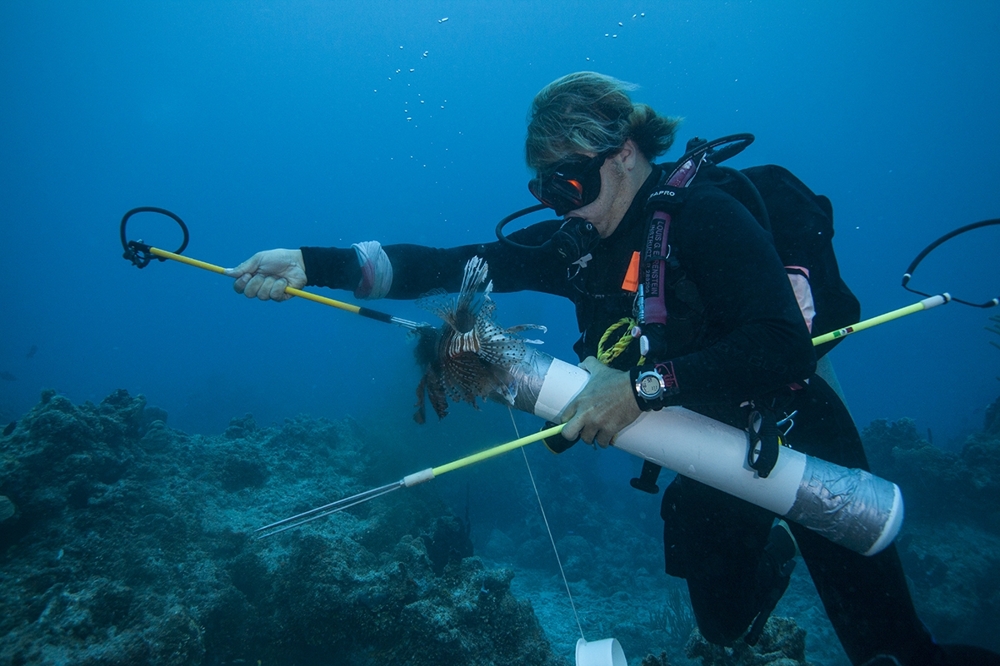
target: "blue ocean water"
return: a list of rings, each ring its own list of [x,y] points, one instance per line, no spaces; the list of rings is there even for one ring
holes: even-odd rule
[[[995,160],[1000,134],[992,113],[1000,96],[996,35],[1000,9],[988,4],[689,2],[583,3],[573,8],[535,3],[98,3],[91,6],[8,2],[0,10],[2,161],[4,320],[0,366],[18,380],[0,382],[0,405],[14,416],[33,404],[41,387],[55,387],[75,399],[98,398],[123,385],[169,410],[176,427],[220,431],[231,414],[250,410],[266,421],[294,413],[355,414],[408,405],[414,376],[398,332],[304,302],[270,306],[233,298],[224,279],[177,265],[155,265],[140,272],[119,258],[117,223],[124,211],[141,204],[170,208],[192,226],[191,257],[230,266],[262,248],[346,244],[367,239],[440,245],[490,240],[496,219],[530,202],[522,156],[526,109],[542,85],[569,71],[592,69],[640,84],[635,98],[684,119],[680,138],[751,131],[758,141],[738,162],[785,164],[835,204],[837,251],[843,273],[870,316],[916,300],[898,287],[902,272],[920,249],[946,231],[999,213]],[[985,313],[953,305],[857,336],[836,351],[834,359],[857,419],[912,417],[943,441],[979,423],[981,410],[996,393],[997,353],[988,344]],[[1000,238],[995,227],[957,239],[928,258],[913,286],[985,300],[998,294],[996,259]],[[567,304],[531,294],[500,297],[502,319],[546,323],[551,351],[567,358],[576,327]],[[159,218],[135,224],[135,236],[170,249],[180,242],[176,230]],[[408,304],[390,303],[391,312],[421,318]],[[380,381],[389,367],[399,383]]]
[[[169,262],[138,270],[122,259],[117,226],[125,210],[142,205],[168,207],[192,228],[188,256],[231,267],[261,248],[342,245],[369,239],[445,246],[491,240],[497,219],[531,203],[523,157],[526,111],[536,90],[562,74],[588,68],[637,83],[636,99],[684,120],[674,158],[687,138],[751,131],[758,140],[735,164],[782,163],[834,203],[840,269],[869,317],[916,301],[898,285],[906,265],[925,245],[957,226],[1000,215],[1000,128],[995,120],[1000,94],[1000,7],[991,3],[671,1],[494,3],[470,2],[3,3],[0,7],[0,278],[2,282],[0,421],[14,420],[36,403],[42,388],[55,388],[75,402],[97,401],[120,387],[168,411],[172,428],[199,433],[220,433],[232,417],[250,412],[263,424],[302,413],[378,423],[400,443],[386,454],[429,465],[511,437],[506,413],[455,407],[453,420],[418,427],[409,422],[418,375],[404,331],[308,302],[265,304],[235,296],[226,278]],[[942,447],[981,426],[984,408],[997,396],[1000,358],[985,329],[989,312],[953,304],[856,335],[833,352],[834,363],[859,426],[878,418],[910,417]],[[912,285],[980,301],[999,295],[1000,229],[990,228],[953,240],[925,261]],[[570,306],[549,296],[517,294],[497,296],[501,322],[546,324],[546,351],[569,361],[577,326]],[[134,220],[130,235],[170,250],[180,242],[178,230],[159,217]],[[596,471],[619,489],[633,462],[614,459]],[[408,319],[429,319],[411,303],[383,302],[377,306]]]

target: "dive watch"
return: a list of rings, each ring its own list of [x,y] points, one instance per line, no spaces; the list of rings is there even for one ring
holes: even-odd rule
[[[636,378],[634,384],[637,400],[641,410],[646,411],[662,407],[662,399],[666,390],[666,384],[661,374],[655,370],[648,370],[639,373]]]

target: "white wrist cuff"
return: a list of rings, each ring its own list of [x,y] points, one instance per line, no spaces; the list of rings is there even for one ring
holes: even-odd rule
[[[387,295],[392,285],[393,273],[391,262],[378,241],[367,241],[351,245],[356,252],[361,270],[361,279],[354,293],[356,297],[368,300],[380,299]]]

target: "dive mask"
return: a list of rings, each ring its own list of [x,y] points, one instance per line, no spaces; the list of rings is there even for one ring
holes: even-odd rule
[[[607,158],[620,149],[616,149],[593,157],[575,156],[556,165],[544,175],[540,174],[529,182],[528,187],[531,194],[546,206],[553,209],[558,216],[563,216],[570,211],[578,209],[591,203],[598,198],[601,188],[601,179],[600,170]]]

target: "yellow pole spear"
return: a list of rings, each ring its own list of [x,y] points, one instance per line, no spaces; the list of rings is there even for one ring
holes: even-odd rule
[[[902,317],[911,314],[933,308],[949,302],[952,298],[947,292],[943,294],[926,298],[914,304],[871,318],[850,326],[813,338],[812,343],[816,346]]]
[[[336,308],[341,310],[387,323],[393,323],[414,331],[427,324],[418,323],[375,310],[325,297],[293,287],[286,287],[284,290],[287,294]],[[224,275],[226,269],[220,266],[194,259],[172,252],[149,246],[148,250],[150,254],[163,259],[168,259],[216,273]]]

